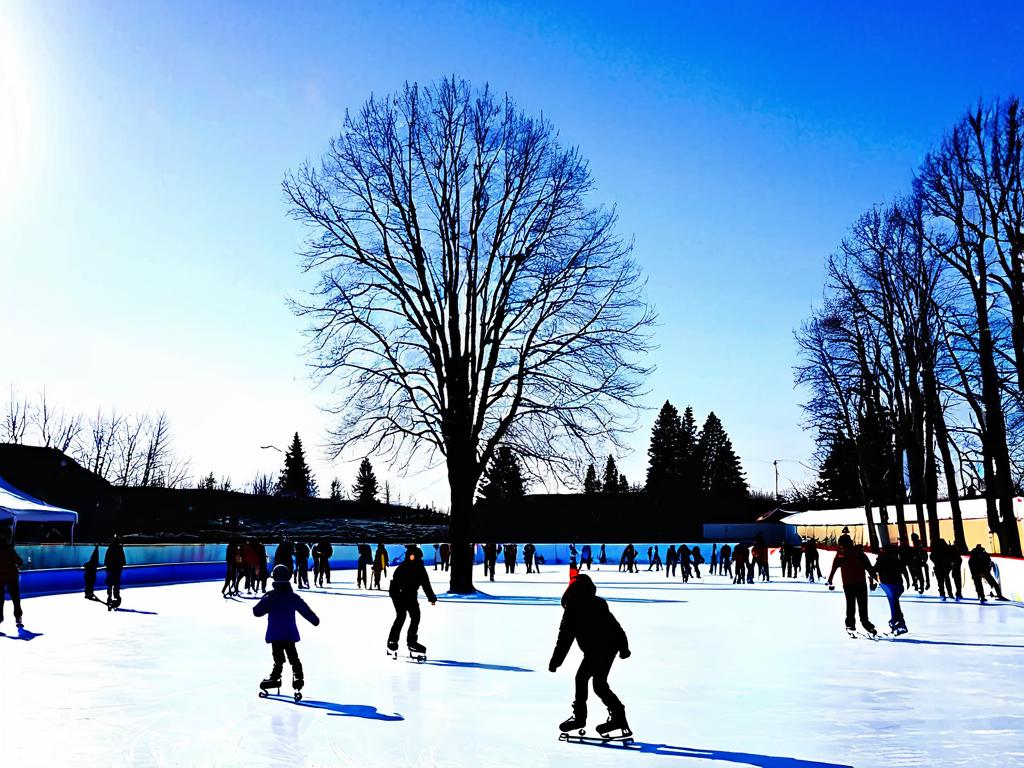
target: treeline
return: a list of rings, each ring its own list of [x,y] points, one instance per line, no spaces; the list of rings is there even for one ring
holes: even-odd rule
[[[940,537],[936,503],[942,496],[951,500],[957,544],[964,544],[958,497],[978,491],[986,498],[990,530],[998,535],[1002,553],[1019,556],[1021,549],[1012,500],[1021,487],[1024,446],[1024,205],[1021,110],[1018,98],[980,105],[964,115],[924,159],[906,195],[863,213],[828,262],[824,302],[795,334],[801,358],[795,380],[809,390],[807,427],[817,432],[822,473],[818,490],[832,502],[864,506],[873,547],[879,543],[875,522],[886,523],[893,509],[900,536],[906,536],[908,519],[916,522],[925,541]]]
[[[121,414],[114,410],[105,413],[101,408],[91,417],[57,408],[48,399],[44,391],[37,400],[18,396],[12,388],[5,407],[0,428],[0,442],[55,448],[75,459],[79,464],[116,486],[181,488],[189,482],[190,462],[174,453],[169,419],[165,413],[149,414]]]

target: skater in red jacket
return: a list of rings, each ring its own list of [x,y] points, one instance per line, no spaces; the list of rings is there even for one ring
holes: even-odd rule
[[[603,737],[619,738],[628,737],[631,733],[626,719],[624,706],[608,685],[608,675],[617,653],[624,660],[631,655],[626,634],[609,609],[606,601],[596,596],[596,587],[588,575],[580,573],[565,591],[561,601],[564,610],[553,655],[549,664],[549,671],[555,672],[564,661],[574,641],[578,644],[584,655],[575,677],[575,697],[572,716],[558,726],[564,734],[582,728],[586,725],[588,689],[592,679],[594,691],[609,710],[609,720],[596,728]],[[620,736],[608,735],[617,730],[622,731]]]
[[[855,631],[855,609],[859,610],[861,624],[871,637],[877,634],[877,630],[868,618],[868,592],[866,575],[870,576],[872,589],[875,587],[876,570],[860,546],[854,546],[849,536],[845,534],[840,540],[840,547],[835,557],[828,581],[829,590],[833,590],[833,578],[837,570],[841,571],[846,602],[846,615],[845,624],[848,632],[852,635]]]

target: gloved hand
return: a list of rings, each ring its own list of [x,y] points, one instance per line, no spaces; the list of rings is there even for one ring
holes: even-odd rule
[[[620,650],[620,658],[624,660],[629,658],[631,655],[631,651],[627,648]]]
[[[558,667],[554,663],[550,663],[548,668],[550,673],[554,673],[556,672]]]

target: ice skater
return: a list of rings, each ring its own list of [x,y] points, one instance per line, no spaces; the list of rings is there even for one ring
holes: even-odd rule
[[[295,548],[296,576],[296,584],[299,589],[309,589],[309,582],[308,573],[309,567],[310,547],[305,543],[300,541],[296,543]]]
[[[690,549],[684,544],[680,544],[677,551],[682,582],[688,583],[691,573],[691,568]]]
[[[665,559],[665,570],[666,578],[668,578],[675,575],[678,557],[677,551],[675,545],[669,545]]]
[[[265,642],[271,645],[273,665],[270,675],[260,684],[261,696],[266,696],[266,690],[274,688],[280,690],[283,667],[286,658],[292,669],[294,697],[297,701],[301,699],[301,690],[304,684],[303,668],[297,652],[296,645],[300,639],[295,617],[298,612],[315,627],[321,622],[318,617],[300,596],[291,589],[291,573],[287,566],[279,563],[272,571],[272,588],[253,608],[253,614],[257,617],[268,616]]]
[[[714,542],[711,556],[709,568],[709,575],[716,575],[718,563],[717,544]]]
[[[531,543],[526,543],[523,548],[524,562],[527,574],[533,573],[533,568],[535,552],[535,546]]]
[[[495,543],[488,543],[483,545],[484,561],[484,573],[485,577],[489,575],[490,581],[494,581],[497,558],[498,550],[498,545]]]
[[[117,609],[121,604],[121,582],[123,569],[126,564],[126,556],[118,534],[115,534],[111,543],[107,548],[104,558],[104,563],[106,571],[107,597],[108,610]]]
[[[13,607],[13,613],[16,625],[19,629],[23,627],[23,613],[21,603],[19,587],[19,570],[23,565],[23,561],[10,542],[10,534],[6,531],[0,531],[0,623],[3,623],[5,593],[9,596]]]
[[[395,609],[396,615],[388,637],[387,646],[389,652],[396,653],[398,648],[398,640],[407,616],[410,621],[407,636],[407,644],[410,654],[422,655],[426,653],[426,648],[418,642],[418,631],[421,617],[418,602],[418,592],[421,587],[431,605],[436,605],[436,597],[432,589],[427,572],[423,564],[421,550],[415,546],[408,546],[404,561],[396,567],[389,586],[389,593]]]
[[[583,729],[587,720],[587,701],[591,680],[595,693],[608,709],[609,719],[595,730],[602,736],[623,738],[631,735],[622,703],[608,685],[608,676],[616,654],[625,660],[631,655],[626,634],[609,609],[606,601],[596,596],[596,588],[589,575],[581,574],[569,585],[561,600],[564,611],[549,669],[553,674],[564,661],[575,640],[584,656],[575,676],[575,698],[572,705],[573,715],[558,726],[563,733]],[[620,731],[621,735],[615,736],[613,731]]]
[[[823,578],[820,568],[820,559],[815,538],[809,538],[803,546],[805,563],[805,577],[811,583],[815,583],[815,572],[819,580]]]
[[[83,564],[84,578],[84,585],[85,599],[90,600],[96,600],[95,591],[95,587],[99,566],[99,547],[96,545],[88,561]]]
[[[373,559],[373,552],[369,544],[362,543],[357,546],[358,555],[357,570],[357,587],[362,586],[369,589],[369,568],[371,567]]]
[[[720,566],[719,575],[732,577],[733,573],[732,571],[731,548],[729,544],[724,544],[721,549],[720,560]]]
[[[382,574],[386,576],[389,559],[388,552],[382,543],[377,546],[372,567],[373,584],[373,588],[377,590],[381,590],[381,578]]]
[[[841,572],[843,583],[843,589],[846,599],[846,613],[845,626],[850,636],[855,636],[855,611],[859,611],[861,623],[869,635],[874,636],[878,633],[868,616],[868,589],[865,576],[869,575],[873,588],[875,580],[875,569],[861,547],[855,547],[849,536],[844,534],[840,539],[840,547],[835,557],[831,571],[827,581],[830,590],[834,589],[833,578],[837,570]]]
[[[933,565],[935,580],[942,602],[954,597],[954,590],[950,579],[954,559],[959,560],[955,553],[945,540],[941,538],[934,542],[930,558]]]
[[[439,549],[441,560],[441,571],[448,571],[450,566],[450,551],[451,553],[450,545],[446,543],[441,543]]]
[[[904,634],[908,631],[899,600],[904,591],[904,578],[907,566],[900,557],[898,549],[894,544],[884,544],[875,562],[875,571],[882,590],[888,599],[891,615],[889,626],[893,635],[899,635]]]
[[[978,596],[980,604],[987,603],[983,582],[988,584],[995,592],[996,599],[1002,601],[1008,600],[1002,593],[1000,585],[992,576],[992,560],[990,556],[981,544],[977,544],[970,554],[968,561],[968,565]]]
[[[587,571],[591,570],[593,559],[592,548],[588,543],[582,546],[580,552],[581,554],[580,567],[582,571],[583,565],[586,565]]]
[[[608,564],[607,563],[606,545],[602,544],[600,549],[599,556],[599,564],[602,565]]]
[[[691,553],[695,577],[701,580],[700,565],[706,561],[701,553],[699,546],[694,546]]]

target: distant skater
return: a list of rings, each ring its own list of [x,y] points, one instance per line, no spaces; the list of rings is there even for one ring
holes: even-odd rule
[[[535,547],[532,543],[528,543],[523,547],[524,562],[527,574],[533,573],[534,558],[535,554]]]
[[[690,549],[684,544],[680,544],[677,550],[681,578],[683,583],[688,583],[691,575],[691,568]]]
[[[123,569],[126,564],[126,556],[118,534],[115,534],[111,543],[107,548],[104,558],[104,563],[106,571],[107,595],[107,602],[108,610],[113,610],[121,605],[121,582]]]
[[[297,652],[296,645],[300,639],[295,617],[297,612],[314,626],[319,625],[320,620],[301,597],[291,590],[291,571],[286,565],[277,564],[272,571],[272,590],[262,597],[253,608],[253,614],[257,617],[268,616],[265,642],[271,645],[273,664],[271,674],[259,685],[263,691],[273,688],[280,689],[284,662],[286,658],[292,669],[295,700],[301,699],[301,690],[304,684],[303,668]]]
[[[941,538],[933,543],[932,551],[930,557],[933,566],[936,584],[939,591],[941,600],[945,601],[949,598],[954,598],[954,590],[951,580],[951,575],[954,558],[959,566],[959,559],[954,550]]]
[[[818,580],[823,578],[820,568],[820,560],[815,538],[810,538],[803,544],[805,564],[805,577],[809,582],[814,583],[816,573]]]
[[[892,544],[884,544],[875,562],[875,571],[882,590],[888,599],[891,615],[889,626],[893,635],[899,635],[904,634],[908,631],[899,600],[904,591],[904,577],[907,566],[900,557],[898,547]]]
[[[746,545],[742,543],[738,543],[732,551],[732,561],[735,566],[735,575],[733,581],[734,584],[742,584],[746,582],[749,551]]]
[[[733,573],[732,574],[731,548],[729,544],[724,544],[721,550],[719,564],[720,562],[719,575],[732,577]]]
[[[85,599],[90,600],[96,600],[95,589],[99,566],[99,547],[96,545],[88,561],[83,564],[84,578],[84,587]]]
[[[368,572],[373,560],[373,552],[369,545],[370,544],[362,543],[357,546],[358,555],[357,570],[357,587],[362,586],[369,589],[369,574]]]
[[[296,576],[296,582],[299,589],[309,589],[309,584],[308,574],[310,550],[309,546],[303,542],[298,542],[295,546]]]
[[[388,636],[387,649],[394,653],[398,648],[398,640],[407,616],[410,622],[407,634],[407,644],[410,652],[418,654],[426,653],[426,648],[418,642],[418,631],[421,617],[418,602],[418,592],[421,587],[431,605],[436,605],[436,597],[432,589],[427,572],[422,561],[422,553],[418,547],[411,546],[407,548],[405,560],[396,567],[389,586],[389,594],[397,614]]]
[[[987,603],[983,582],[988,584],[995,592],[996,599],[1003,601],[1008,600],[1002,593],[1000,585],[992,576],[992,560],[990,556],[981,544],[977,544],[970,554],[968,561],[968,565],[977,593],[980,604]]]
[[[691,553],[695,577],[701,580],[700,565],[706,561],[701,553],[699,546],[694,546]]]
[[[441,543],[439,549],[441,560],[441,571],[448,571],[450,566],[450,557],[451,549],[449,543]]]
[[[713,547],[709,567],[709,575],[717,575],[718,558],[717,543],[713,543]]]
[[[837,571],[841,572],[843,583],[843,589],[846,599],[846,614],[845,625],[848,632],[854,636],[856,627],[855,614],[859,610],[861,624],[870,636],[877,635],[877,630],[868,618],[868,589],[866,575],[870,577],[873,586],[875,578],[875,569],[861,547],[855,547],[848,535],[843,535],[827,582],[830,589],[834,589],[833,578]]]
[[[580,569],[582,570],[583,565],[586,565],[587,571],[591,570],[593,560],[592,547],[588,544],[582,545],[581,552]]]
[[[495,581],[495,572],[498,553],[498,545],[495,543],[488,543],[483,545],[484,559],[484,571],[485,577],[489,575],[490,581]]]
[[[608,720],[595,729],[603,736],[631,735],[623,704],[608,685],[608,677],[616,655],[626,660],[631,655],[626,634],[609,609],[606,601],[596,596],[596,587],[588,575],[582,574],[566,589],[561,601],[564,610],[554,651],[549,664],[549,671],[555,672],[564,661],[575,640],[584,656],[575,676],[575,698],[572,705],[573,715],[558,726],[563,733],[583,729],[587,720],[587,702],[591,681],[595,693],[609,710]]]
[[[669,545],[665,559],[665,572],[666,578],[674,576],[676,571],[678,556],[675,545]]]
[[[21,603],[19,585],[19,570],[23,565],[23,561],[10,542],[9,533],[5,531],[0,531],[0,623],[3,623],[5,594],[10,598],[13,608],[13,613],[16,625],[19,629],[23,627],[23,613]]]
[[[600,549],[599,556],[599,564],[602,565],[608,564],[607,563],[606,545],[602,544]]]
[[[377,590],[381,590],[381,578],[382,574],[386,574],[389,560],[389,556],[387,550],[381,542],[377,547],[374,557],[372,568],[373,584],[373,588]]]

